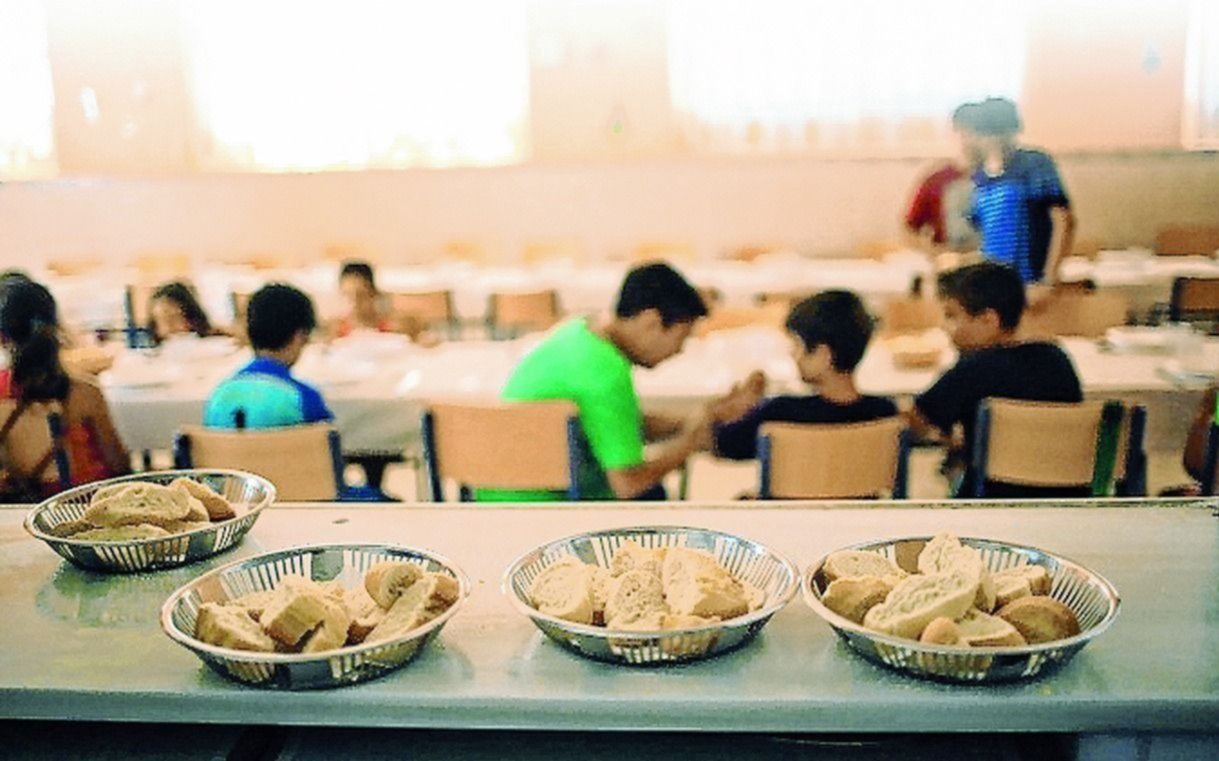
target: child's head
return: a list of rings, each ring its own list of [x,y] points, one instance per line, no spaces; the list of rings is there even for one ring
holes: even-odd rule
[[[1015,144],[1017,134],[1022,130],[1022,123],[1015,103],[1005,98],[989,98],[975,105],[969,116],[972,131],[976,134],[979,147],[986,151],[1000,150]]]
[[[340,270],[339,283],[340,291],[352,312],[360,312],[367,311],[375,302],[377,291],[373,269],[367,262],[357,261],[345,262]]]
[[[310,298],[298,289],[284,284],[269,284],[260,289],[251,296],[247,309],[247,329],[250,342],[256,352],[276,353],[291,366],[298,359],[311,333],[317,324],[315,312]]]
[[[149,327],[156,341],[160,342],[174,335],[194,333],[202,338],[212,333],[210,321],[189,286],[181,282],[172,282],[161,286],[153,293],[149,305],[150,323]]]
[[[831,373],[851,374],[861,361],[873,332],[873,320],[856,294],[843,290],[828,290],[797,303],[789,313],[785,325],[792,339],[792,355],[802,379],[807,383],[816,384]]]
[[[652,367],[680,352],[696,321],[707,315],[707,308],[697,290],[669,265],[659,262],[639,266],[629,272],[623,282],[615,311],[616,320],[626,328],[622,335],[629,345],[622,347],[634,363],[644,367]]]
[[[1011,267],[991,262],[984,262],[941,273],[938,282],[938,293],[944,313],[946,328],[955,345],[962,350],[978,349],[999,344],[1009,338],[1018,328],[1026,303],[1024,285],[1018,273]]]
[[[39,400],[66,399],[69,387],[69,379],[62,366],[59,355],[59,327],[56,304],[50,292],[42,285],[25,278],[8,278],[0,282],[0,342],[10,354],[11,382],[23,399]]]
[[[952,115],[952,125],[958,140],[960,155],[967,165],[974,166],[980,161],[979,136],[974,127],[974,120],[981,104],[970,102],[957,106]]]

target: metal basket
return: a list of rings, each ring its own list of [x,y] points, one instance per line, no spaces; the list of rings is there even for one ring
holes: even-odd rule
[[[237,545],[259,517],[260,513],[275,500],[276,490],[269,480],[240,470],[192,470],[161,471],[94,482],[65,491],[42,502],[27,515],[24,524],[26,530],[75,565],[90,570],[131,573],[176,567],[212,556]],[[247,506],[234,518],[192,531],[159,538],[113,542],[92,542],[54,536],[50,530],[63,523],[82,518],[95,492],[110,485],[122,483],[149,483],[166,485],[180,477],[187,477],[207,485],[230,502]]]
[[[543,633],[567,649],[596,660],[637,665],[678,663],[698,660],[733,650],[750,641],[795,594],[799,574],[793,563],[763,545],[730,534],[697,528],[663,526],[622,528],[582,534],[553,541],[518,558],[503,575],[503,589],[515,607],[530,618]],[[630,632],[574,623],[541,613],[530,605],[529,590],[535,577],[555,561],[568,556],[607,568],[617,548],[629,539],[646,548],[688,547],[709,551],[732,576],[766,592],[766,605],[753,613],[706,626],[662,632]]]
[[[1107,630],[1118,614],[1120,599],[1116,589],[1102,576],[1070,560],[1035,548],[976,538],[960,538],[961,544],[979,550],[986,566],[993,572],[1021,565],[1038,565],[1046,569],[1052,581],[1050,596],[1070,607],[1079,620],[1081,634],[1070,638],[1028,646],[975,648],[930,645],[873,631],[834,613],[820,601],[828,584],[822,572],[826,557],[809,566],[803,582],[804,599],[851,648],[868,660],[914,676],[957,683],[994,683],[1031,678],[1057,668],[1069,660],[1091,640]],[[931,537],[911,537],[858,544],[844,549],[874,551],[896,563],[899,557],[914,558]]]
[[[251,685],[270,689],[293,690],[329,688],[349,685],[379,677],[408,663],[437,635],[470,595],[471,585],[467,575],[446,558],[423,550],[380,544],[325,544],[290,548],[234,562],[204,574],[174,592],[161,607],[161,626],[170,638],[190,650],[219,675]],[[284,575],[297,574],[321,582],[336,580],[347,590],[363,584],[364,573],[373,565],[387,560],[411,562],[425,570],[453,576],[460,586],[459,600],[437,618],[397,638],[317,653],[300,654],[251,652],[219,647],[199,641],[194,635],[198,611],[203,603],[227,601],[249,593],[271,589]]]

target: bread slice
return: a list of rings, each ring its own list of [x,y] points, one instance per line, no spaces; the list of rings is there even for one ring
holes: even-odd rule
[[[610,593],[611,585],[614,579],[609,570],[599,566],[592,566],[591,598],[593,611],[593,617],[592,624],[605,626],[606,618],[605,611]]]
[[[101,527],[113,527],[144,524],[161,525],[185,519],[190,510],[186,495],[177,490],[151,483],[126,484],[119,490],[103,489],[107,496],[101,498],[96,494],[82,517],[91,524]]]
[[[593,569],[572,556],[566,556],[557,560],[543,570],[532,582],[529,593],[530,603],[541,612],[565,620],[582,624],[591,624],[593,619]]]
[[[963,615],[972,605],[977,593],[977,583],[961,574],[940,573],[936,574],[911,576],[898,583],[882,603],[871,608],[864,617],[864,625],[880,632],[910,639],[918,639],[925,627],[933,620],[940,617],[956,619]]]
[[[748,612],[752,613],[765,607],[768,596],[765,590],[757,587],[745,581],[739,581],[745,593],[748,606]]]
[[[362,586],[346,591],[344,597],[344,603],[351,617],[351,622],[348,629],[348,641],[353,644],[363,642],[370,632],[386,618],[387,611],[376,603]]]
[[[943,646],[959,646],[966,645],[961,628],[951,619],[944,617],[940,617],[931,621],[924,629],[919,638],[920,643]]]
[[[615,578],[610,586],[604,613],[608,628],[616,629],[653,615],[667,613],[664,590],[659,576],[653,574],[648,568],[639,568],[627,572]]]
[[[659,576],[661,572],[661,565],[665,556],[665,549],[646,549],[633,540],[626,540],[618,548],[611,559],[609,569],[611,576],[617,577],[633,570],[644,570],[655,575]]]
[[[119,542],[161,538],[170,536],[169,531],[159,526],[148,524],[140,524],[88,529],[72,535],[71,539],[75,540],[97,542]]]
[[[429,572],[413,584],[395,601],[382,621],[364,638],[366,643],[394,639],[422,626],[436,618],[458,601],[460,590],[456,580],[446,575]]]
[[[203,642],[221,647],[254,652],[274,652],[276,643],[271,637],[266,634],[259,624],[247,615],[244,609],[218,603],[204,603],[198,611],[195,628],[195,637]]]
[[[975,549],[963,546],[955,535],[943,531],[927,543],[918,559],[918,569],[922,574],[949,573],[963,574],[977,585],[975,603],[975,607],[988,612],[994,609],[996,593],[994,582],[982,559],[980,552]]]
[[[1031,595],[1050,595],[1052,580],[1047,570],[1039,565],[1028,564],[1005,569],[994,574],[997,585],[1001,579],[1019,578],[1028,581]]]
[[[308,634],[321,624],[328,611],[329,597],[312,581],[301,576],[289,575],[281,578],[275,588],[275,593],[267,603],[259,619],[260,625],[277,641],[290,648],[296,646]]]
[[[1023,646],[1027,644],[1026,640],[1012,625],[1000,618],[973,608],[956,622],[960,629],[965,644],[974,647],[990,647]]]
[[[57,524],[47,529],[46,533],[52,536],[63,538],[69,538],[79,533],[92,530],[96,528],[93,524],[83,520],[69,520]]]
[[[744,615],[749,612],[749,603],[743,585],[718,565],[700,567],[691,575],[674,575],[664,587],[665,601],[671,613],[704,617],[717,617],[724,620]]]
[[[1069,607],[1058,601],[1046,596],[1030,596],[1015,600],[999,610],[996,615],[1010,624],[1020,633],[1029,644],[1038,644],[1077,636],[1081,630],[1077,617]]]
[[[364,585],[367,592],[382,608],[389,609],[403,592],[423,577],[424,571],[419,565],[400,561],[383,561],[371,567],[365,574]]]
[[[211,528],[214,525],[209,521],[205,519],[202,521],[186,520],[167,523],[161,527],[170,534],[183,534],[198,530]]]
[[[1032,595],[1031,587],[1028,579],[1019,576],[1011,575],[1002,576],[997,573],[994,577],[996,588],[996,608],[1001,608],[1015,600]]]
[[[169,488],[176,488],[188,494],[199,502],[211,521],[222,521],[236,517],[236,511],[228,501],[205,484],[188,478],[182,477],[172,481]]]
[[[822,573],[829,583],[845,578],[868,577],[884,577],[891,576],[899,580],[908,574],[879,553],[859,550],[841,550],[830,554],[822,564]]]
[[[337,649],[342,647],[347,643],[349,629],[351,622],[351,617],[341,601],[328,597],[325,604],[325,614],[320,624],[307,638],[301,652],[306,653],[314,653]]]
[[[667,591],[672,584],[682,582],[704,569],[717,569],[721,567],[715,556],[705,550],[683,547],[674,547],[668,549],[661,564],[661,579]]]
[[[228,607],[233,607],[243,609],[249,617],[256,621],[260,620],[266,605],[275,597],[275,589],[269,589],[249,593],[233,599],[224,604]]]
[[[822,603],[832,611],[857,624],[862,623],[867,612],[873,607],[882,603],[893,589],[893,585],[884,578],[873,576],[839,578],[829,584],[821,598]]]

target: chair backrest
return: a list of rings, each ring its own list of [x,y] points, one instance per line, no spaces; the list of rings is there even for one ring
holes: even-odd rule
[[[138,255],[133,259],[132,264],[143,276],[152,279],[174,279],[179,278],[189,273],[191,266],[191,256],[184,252],[169,251],[171,252],[151,252]]]
[[[906,496],[909,446],[908,432],[901,418],[893,417],[864,423],[838,424],[765,423],[760,427],[758,442],[759,476],[759,498],[862,498],[888,495],[900,500]]]
[[[1219,226],[1188,225],[1167,227],[1160,230],[1156,237],[1156,254],[1161,255],[1202,255],[1209,256],[1219,250]]]
[[[412,318],[429,325],[452,324],[456,319],[451,290],[438,290],[423,292],[395,292],[387,294],[393,311],[400,315]]]
[[[1124,409],[1119,430],[1114,468],[1115,495],[1125,497],[1138,497],[1147,495],[1147,461],[1146,444],[1147,408],[1142,405],[1133,405]]]
[[[488,298],[487,321],[491,332],[529,330],[546,330],[553,326],[561,316],[557,290],[550,289],[535,292],[519,293],[491,293]]]
[[[907,297],[890,299],[886,304],[880,330],[887,335],[906,333],[921,333],[927,330],[940,327],[943,321],[942,310],[937,300],[929,298]]]
[[[70,467],[63,441],[63,425],[58,405],[39,403],[24,404],[15,399],[0,399],[0,465],[12,479],[57,486],[61,490],[70,487]]]
[[[972,458],[977,477],[975,496],[984,497],[986,481],[1038,487],[1091,487],[1095,496],[1107,496],[1115,474],[1123,406],[1117,401],[1087,401],[1079,403],[1036,402],[1007,399],[986,399],[979,405]]]
[[[469,499],[471,487],[565,491],[571,501],[580,499],[578,480],[581,447],[577,444],[581,436],[576,405],[566,401],[539,402],[507,402],[487,405],[433,404],[424,412],[422,424],[424,455],[433,501],[444,501],[444,483],[451,480],[460,485],[461,499]]]
[[[175,466],[181,468],[231,468],[249,471],[267,478],[276,486],[278,497],[281,501],[332,501],[338,499],[342,490],[343,465],[339,435],[330,424],[312,424],[286,428],[241,430],[216,429],[199,426],[183,426],[175,437],[174,446]]]
[[[1022,321],[1022,326],[1026,334],[1037,336],[1076,336],[1095,338],[1103,336],[1109,328],[1125,325],[1128,320],[1129,300],[1121,294],[1105,292],[1088,293],[1081,290],[1057,292],[1037,307],[1026,312]]]
[[[147,326],[151,317],[150,307],[153,293],[156,289],[156,286],[145,284],[131,284],[126,286],[124,298],[124,314],[127,327],[131,329],[141,329]]]
[[[1211,320],[1219,319],[1219,278],[1203,278],[1181,277],[1174,280],[1169,311],[1172,321]]]

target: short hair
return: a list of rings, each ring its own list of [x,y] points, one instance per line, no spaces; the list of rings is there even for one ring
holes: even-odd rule
[[[341,268],[339,277],[340,281],[344,278],[350,276],[358,277],[366,281],[372,290],[376,292],[376,286],[374,272],[372,266],[366,261],[346,261]]]
[[[981,135],[992,136],[1010,136],[1019,133],[1023,127],[1015,102],[1005,98],[991,97],[977,104],[970,112],[971,124],[969,128]]]
[[[830,348],[834,368],[843,372],[852,372],[861,361],[874,330],[874,322],[856,293],[845,290],[827,290],[805,299],[793,306],[788,315],[785,325],[786,329],[797,336],[809,352],[821,344]]]
[[[251,345],[257,350],[276,350],[286,347],[299,331],[310,333],[316,328],[317,322],[313,304],[308,296],[294,287],[284,284],[268,284],[251,295],[247,308],[247,329]]]
[[[699,292],[667,263],[655,262],[636,267],[629,271],[623,282],[615,311],[616,317],[628,319],[648,309],[655,309],[659,312],[664,327],[679,323],[692,322],[707,315],[708,310]]]
[[[937,289],[941,298],[950,298],[958,302],[968,315],[977,316],[988,310],[993,310],[997,313],[1001,326],[1007,330],[1014,330],[1019,324],[1026,305],[1025,285],[1016,270],[1009,266],[992,262],[981,262],[945,272],[939,276]]]

